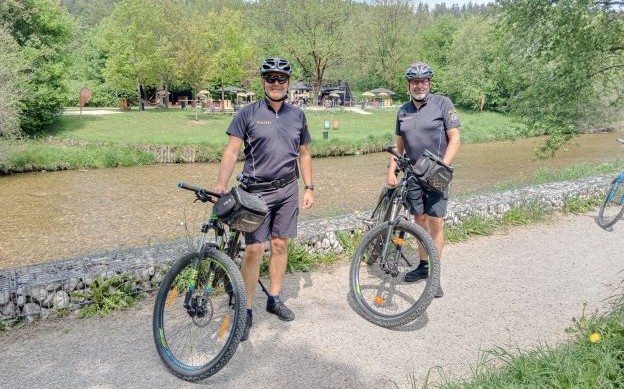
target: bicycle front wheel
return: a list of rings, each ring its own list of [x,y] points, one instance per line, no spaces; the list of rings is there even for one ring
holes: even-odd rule
[[[386,328],[390,328],[408,324],[422,315],[430,304],[439,287],[440,267],[439,257],[432,238],[422,227],[406,221],[402,221],[393,227],[393,222],[382,223],[365,234],[357,248],[351,264],[350,275],[350,286],[360,315],[371,322]],[[419,246],[423,248],[424,253],[429,262],[429,273],[427,277],[415,282],[405,282],[405,274],[418,266],[420,259]],[[386,242],[380,249],[379,241]],[[372,262],[371,257],[375,258]]]
[[[598,217],[598,222],[602,228],[608,228],[614,225],[617,221],[621,219],[624,212],[624,186],[622,185],[623,177],[621,174],[613,182],[600,209]]]
[[[153,320],[153,336],[160,357],[169,370],[178,377],[190,381],[204,379],[216,373],[230,360],[239,344],[246,322],[245,306],[246,302],[246,293],[240,271],[230,258],[215,248],[210,248],[200,254],[196,253],[187,254],[174,263],[162,282],[155,301]],[[200,266],[196,272],[193,268],[193,261],[201,254]],[[191,289],[191,295],[186,294]]]

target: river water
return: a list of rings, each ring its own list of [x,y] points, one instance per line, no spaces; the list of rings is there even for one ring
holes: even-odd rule
[[[164,164],[126,168],[31,173],[0,177],[0,212],[2,223],[0,234],[0,268],[14,267],[107,250],[147,245],[176,239],[185,235],[184,221],[198,228],[207,206],[194,204],[192,193],[177,189],[177,182],[182,180],[211,189],[216,179],[218,164]],[[613,133],[577,136],[555,159],[537,160],[534,151],[544,140],[539,138],[523,139],[512,142],[499,142],[463,145],[454,163],[455,171],[452,192],[456,194],[486,190],[504,182],[529,180],[540,167],[558,168],[583,162],[594,163],[611,160],[624,154],[614,139],[624,136],[621,129]],[[313,159],[316,204],[312,210],[301,210],[301,220],[338,215],[371,209],[384,182],[389,155],[384,153],[356,156]]]

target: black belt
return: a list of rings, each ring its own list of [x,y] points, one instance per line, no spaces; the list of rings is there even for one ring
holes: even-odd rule
[[[255,183],[241,183],[244,189],[249,192],[258,192],[265,191],[274,190],[285,187],[287,185],[295,181],[298,177],[297,171],[294,172],[280,179],[275,180],[267,182]]]

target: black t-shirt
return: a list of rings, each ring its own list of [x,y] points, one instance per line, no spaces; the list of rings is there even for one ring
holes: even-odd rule
[[[297,166],[296,162],[299,155],[299,147],[310,142],[311,138],[304,112],[300,109],[289,103],[284,102],[279,111],[275,112],[267,101],[263,99],[243,107],[237,114],[232,121],[226,132],[243,140],[245,144],[244,152],[245,160],[243,174],[258,182],[265,182],[283,178],[295,171]]]
[[[396,127],[395,134],[402,137],[406,152],[409,158],[414,162],[421,157],[426,149],[441,158],[443,158],[448,142],[446,131],[450,129],[460,127],[460,122],[458,116],[453,104],[449,98],[441,95],[429,94],[424,102],[418,110],[411,101],[401,106],[397,114]]]

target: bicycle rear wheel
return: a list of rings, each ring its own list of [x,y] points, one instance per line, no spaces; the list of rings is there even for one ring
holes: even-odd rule
[[[624,185],[621,184],[624,179],[624,174],[620,174],[613,182],[599,211],[598,220],[599,225],[604,228],[608,228],[614,225],[617,221],[621,219],[624,212]]]
[[[178,377],[190,381],[204,379],[216,373],[230,360],[239,344],[246,322],[245,306],[246,302],[246,293],[240,272],[232,260],[215,248],[209,248],[200,254],[195,253],[187,254],[174,263],[161,284],[154,304],[153,329],[154,341],[160,357],[169,370]],[[193,263],[197,255],[202,255],[198,272],[193,271]],[[185,308],[185,299],[189,288],[193,290],[191,298]]]
[[[355,252],[350,271],[350,287],[360,314],[366,319],[383,327],[390,328],[404,325],[413,321],[423,314],[432,301],[439,286],[440,268],[439,257],[432,238],[422,227],[406,221],[401,221],[392,228],[392,222],[385,222],[371,229],[362,239]],[[416,267],[420,262],[419,245],[423,247],[429,261],[429,277],[416,282],[408,282],[404,280],[405,274]],[[388,243],[379,253],[379,241],[386,242],[388,232],[393,229]],[[376,258],[371,262],[371,256]]]

